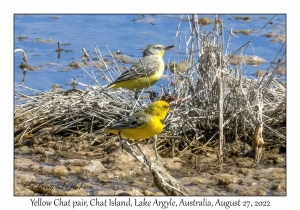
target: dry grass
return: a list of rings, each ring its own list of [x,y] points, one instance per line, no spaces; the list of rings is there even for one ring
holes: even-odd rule
[[[202,17],[204,18],[199,18],[198,20],[198,24],[203,25],[207,25],[212,24],[216,22],[219,24],[221,24],[222,21],[220,19],[214,20],[207,17]]]
[[[233,32],[237,34],[240,33],[244,35],[250,35],[250,33],[254,32],[251,30],[234,30]]]
[[[232,64],[237,65],[242,62],[242,63],[252,65],[257,66],[265,62],[266,62],[266,60],[257,56],[258,55],[232,55],[227,57],[224,59],[228,59],[228,61]]]
[[[168,94],[177,99],[178,106],[171,110],[165,122],[166,126],[157,143],[158,150],[161,154],[179,156],[185,151],[193,149],[193,152],[199,152],[197,148],[205,150],[215,149],[218,144],[219,158],[226,157],[226,152],[231,143],[239,140],[250,144],[254,131],[256,122],[262,123],[262,134],[265,142],[277,140],[285,142],[286,116],[286,87],[274,77],[280,65],[274,68],[273,72],[269,72],[258,80],[243,75],[241,69],[245,56],[238,51],[229,56],[223,46],[230,45],[230,37],[228,43],[223,42],[221,21],[215,21],[216,25],[210,33],[205,33],[200,30],[199,20],[196,15],[190,20],[191,30],[190,37],[185,38],[184,49],[188,68],[181,74],[169,74],[167,85],[159,91],[159,96]],[[31,136],[41,129],[53,126],[55,135],[61,135],[65,136],[72,135],[89,135],[145,107],[151,103],[147,90],[139,94],[139,98],[136,100],[133,92],[121,89],[106,89],[99,81],[111,82],[120,72],[120,68],[127,68],[121,63],[119,56],[112,56],[115,68],[109,67],[104,60],[100,51],[96,45],[96,52],[101,63],[101,67],[88,56],[89,61],[98,68],[97,72],[85,70],[79,63],[75,66],[80,68],[95,81],[95,86],[80,84],[86,87],[86,91],[80,91],[75,88],[69,91],[42,92],[18,84],[14,86],[30,90],[32,94],[25,95],[19,92],[14,93],[18,96],[14,109],[14,128],[15,144],[21,144],[27,141],[26,136]],[[91,137],[91,146],[96,140],[100,144],[105,144],[104,136]],[[233,66],[228,57],[237,56],[237,62]],[[177,56],[176,52],[172,50],[171,55]]]
[[[251,19],[251,18],[246,16],[246,17],[235,16],[234,19],[237,20],[242,20],[246,22],[246,21],[250,21]]]
[[[276,34],[272,40],[272,42],[278,42],[285,43],[286,41],[286,35],[284,34]]]

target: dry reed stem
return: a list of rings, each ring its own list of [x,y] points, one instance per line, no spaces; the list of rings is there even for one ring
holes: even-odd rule
[[[149,166],[145,161],[143,156],[137,154],[127,140],[123,142],[123,147],[125,151],[129,153],[136,158],[146,167],[151,170],[151,172],[153,176],[155,186],[162,191],[165,195],[170,196],[174,196],[178,195],[182,196],[183,195],[187,195],[186,191],[183,186],[181,182],[177,181],[173,176],[171,176],[169,172],[167,172],[161,161],[157,160],[154,162],[150,162],[151,164],[151,169]]]
[[[286,126],[286,86],[274,76],[285,58],[284,52],[275,69],[258,80],[243,74],[243,65],[244,47],[249,46],[248,42],[232,54],[238,54],[240,59],[236,65],[231,65],[227,57],[228,46],[231,39],[224,43],[219,23],[211,32],[204,33],[197,22],[197,16],[189,17],[190,36],[185,36],[183,43],[179,34],[182,26],[179,22],[173,44],[178,40],[178,47],[169,52],[169,60],[180,62],[180,55],[185,54],[185,59],[188,67],[185,72],[179,75],[168,72],[167,88],[161,87],[159,96],[168,94],[182,101],[171,109],[165,121],[165,128],[161,136],[174,136],[178,138],[175,144],[179,152],[174,156],[182,156],[183,152],[192,149],[188,146],[192,143],[199,145],[192,151],[196,153],[202,149],[201,145],[209,148],[215,145],[222,145],[222,139],[226,139],[223,146],[239,140],[248,143],[252,141],[253,128],[257,121],[261,122],[263,131],[262,136],[266,144],[278,140],[284,144],[286,140],[285,132]],[[15,142],[24,141],[24,137],[28,134],[33,134],[39,130],[54,125],[59,125],[61,129],[54,134],[62,135],[67,130],[78,130],[82,133],[100,130],[109,125],[138,111],[147,107],[151,102],[145,89],[136,101],[134,92],[123,89],[108,89],[104,87],[120,74],[120,69],[106,65],[103,70],[96,65],[98,73],[83,71],[94,81],[98,81],[95,85],[81,84],[87,89],[85,91],[43,92],[21,85],[15,84],[16,87],[22,88],[31,93],[27,94],[16,92],[16,102],[14,107],[15,133]],[[163,138],[156,143],[158,152],[164,151],[169,155],[173,146],[167,146],[170,138]],[[104,58],[96,44],[95,50],[100,60],[104,62]],[[220,156],[226,152],[223,147],[219,147]],[[106,141],[99,140],[104,145]],[[97,141],[92,138],[91,143]],[[152,86],[146,90],[152,90]],[[226,46],[224,50],[222,46]]]
[[[252,149],[254,153],[254,160],[257,164],[259,162],[262,156],[262,151],[264,143],[262,136],[262,128],[261,130],[262,124],[258,122],[256,125],[254,133],[252,137]]]

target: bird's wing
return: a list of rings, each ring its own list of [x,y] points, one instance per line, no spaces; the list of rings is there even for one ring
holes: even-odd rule
[[[158,59],[153,56],[153,58],[149,57],[151,56],[146,56],[149,58],[143,57],[140,61],[133,65],[131,67],[128,71],[126,71],[119,76],[115,81],[110,84],[112,85],[123,81],[132,80],[130,79],[140,78],[153,75],[159,69],[160,63]]]
[[[108,128],[109,129],[117,129],[115,130],[123,129],[134,128],[144,126],[151,118],[151,116],[143,111],[142,111],[134,114],[126,119],[119,121]]]

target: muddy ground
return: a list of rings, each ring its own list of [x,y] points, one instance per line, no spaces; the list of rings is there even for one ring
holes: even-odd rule
[[[31,147],[24,145],[15,147],[14,154],[14,195],[53,195],[57,196],[68,195],[134,195],[147,196],[151,195],[160,196],[164,194],[155,187],[150,170],[128,153],[122,150],[119,142],[113,139],[106,144],[92,146],[84,140],[78,139],[72,142],[54,141],[41,142]],[[253,158],[247,152],[247,147],[240,142],[235,142],[235,151],[231,151],[231,154],[226,156],[223,163],[218,163],[217,152],[201,152],[197,154],[192,153],[188,149],[177,157],[159,157],[159,161],[162,161],[169,173],[183,184],[188,194],[193,196],[226,195],[240,195],[247,196],[254,195],[258,196],[275,195],[286,196],[286,156],[285,147],[268,147],[264,149],[262,158],[259,163],[254,163]],[[151,163],[156,161],[152,144],[139,143],[141,148]],[[134,150],[139,151],[134,145]],[[76,150],[79,146],[82,150]]]

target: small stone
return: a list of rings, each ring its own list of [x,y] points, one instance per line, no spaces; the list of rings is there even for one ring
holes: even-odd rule
[[[258,191],[258,195],[261,196],[266,196],[267,194],[267,192],[263,190],[259,189]]]
[[[245,168],[240,168],[239,172],[243,174],[245,176],[249,175],[250,171],[249,169]]]
[[[146,196],[150,196],[155,195],[153,193],[148,190],[144,190],[143,194]]]
[[[69,172],[66,167],[61,165],[58,165],[53,168],[53,173],[59,177],[60,178],[65,177]]]

